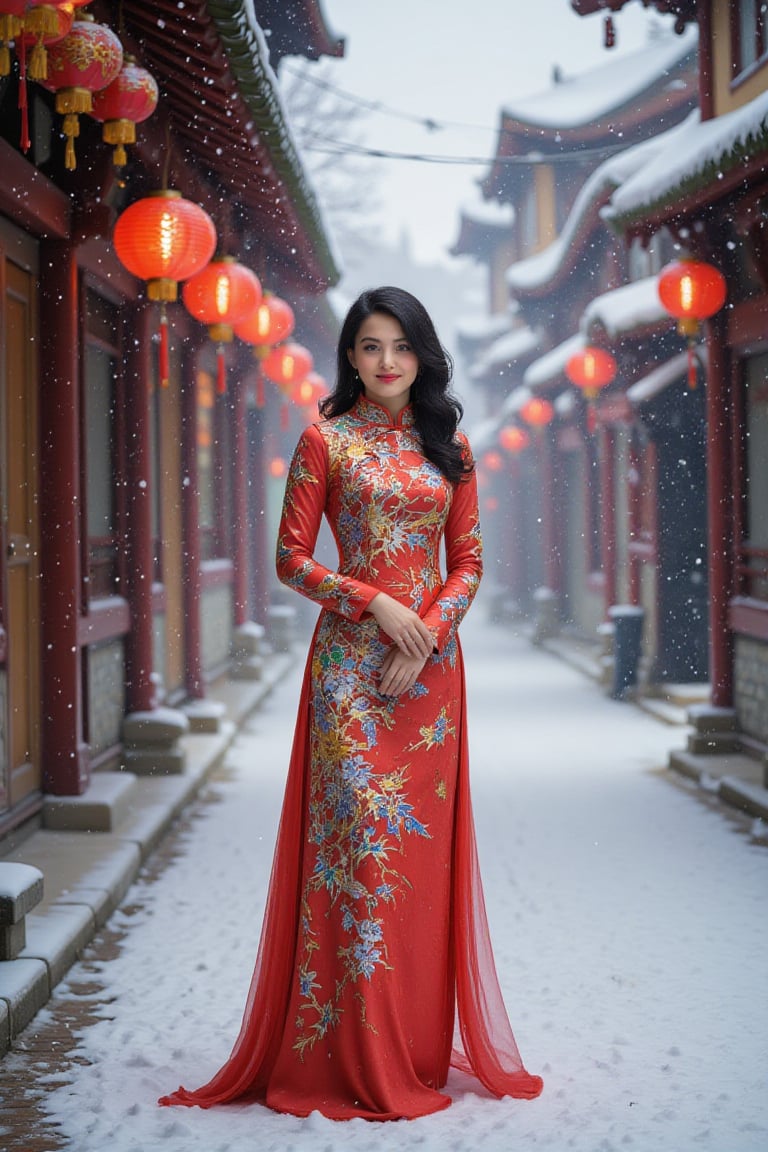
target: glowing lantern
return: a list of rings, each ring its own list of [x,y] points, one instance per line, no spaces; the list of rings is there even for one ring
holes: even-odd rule
[[[313,359],[308,350],[301,345],[294,342],[289,342],[271,350],[264,359],[262,367],[265,375],[281,389],[284,398],[281,408],[281,424],[284,430],[287,426],[289,413],[286,401],[292,386],[304,380],[313,367]]]
[[[534,397],[525,403],[520,411],[521,418],[531,427],[538,430],[547,426],[552,420],[554,416],[554,409],[551,403],[542,398]]]
[[[209,335],[217,344],[217,391],[222,394],[225,390],[224,344],[231,343],[234,337],[234,325],[254,312],[260,303],[262,294],[260,282],[251,270],[227,256],[214,260],[185,283],[183,290],[183,301],[188,310],[197,320],[208,325]]]
[[[281,457],[273,457],[269,462],[269,473],[273,478],[278,479],[286,475],[287,471],[287,462]]]
[[[579,352],[570,357],[565,366],[565,374],[571,382],[581,389],[588,403],[587,420],[588,431],[593,433],[595,425],[595,417],[594,402],[600,390],[610,384],[615,378],[618,367],[613,356],[603,349],[588,345]]]
[[[102,136],[104,142],[115,146],[113,159],[116,167],[122,167],[128,162],[124,145],[136,143],[136,124],[145,121],[154,111],[158,102],[158,87],[150,73],[137,65],[133,57],[126,56],[120,72],[108,86],[94,95],[92,115],[96,120],[103,123]]]
[[[253,313],[235,326],[235,335],[244,342],[254,346],[254,354],[258,362],[264,360],[274,345],[289,338],[293,331],[295,321],[292,309],[284,300],[269,292],[265,292],[261,304]],[[256,407],[263,408],[265,400],[264,393],[263,374],[259,370],[256,380]]]
[[[319,373],[312,371],[301,381],[294,385],[292,393],[292,401],[301,407],[308,407],[319,402],[320,398],[326,393],[327,389],[325,380]]]
[[[700,321],[707,319],[723,308],[727,294],[727,286],[725,278],[719,270],[705,262],[685,258],[667,265],[660,273],[658,283],[658,292],[663,308],[678,320],[677,331],[688,339],[688,383],[690,388],[696,388],[696,371],[694,355],[694,341],[700,330]]]
[[[48,54],[47,78],[41,81],[48,89],[56,93],[55,105],[57,113],[64,115],[63,131],[67,139],[65,155],[65,166],[69,171],[76,167],[74,140],[79,134],[79,114],[91,112],[93,105],[93,93],[107,87],[119,73],[123,63],[123,51],[119,38],[109,28],[83,16],[75,21],[69,33],[50,47]]]
[[[183,198],[178,191],[162,190],[132,204],[118,217],[113,236],[114,247],[121,262],[134,276],[147,281],[147,295],[150,300],[161,303],[160,336],[160,376],[162,385],[168,384],[169,368],[165,303],[177,300],[178,281],[191,277],[209,262],[216,246],[216,231],[212,220],[201,207]]]
[[[491,495],[484,497],[483,504],[484,508],[489,512],[494,512],[498,510],[499,506],[498,497]]]
[[[514,425],[510,425],[502,428],[499,432],[499,441],[502,447],[507,451],[516,454],[525,449],[529,443],[529,437],[526,431]]]
[[[47,46],[64,37],[70,30],[73,24],[75,8],[83,6],[89,0],[25,0],[20,4],[3,0],[2,9],[22,7],[23,33],[17,42],[22,75],[38,81],[45,80],[47,76]],[[27,67],[26,48],[31,48]]]
[[[482,464],[487,471],[494,472],[500,471],[503,467],[503,459],[498,452],[492,450],[484,453],[482,460]]]

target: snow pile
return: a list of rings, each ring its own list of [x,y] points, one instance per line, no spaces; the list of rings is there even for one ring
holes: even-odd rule
[[[495,228],[508,229],[512,226],[515,218],[515,211],[513,205],[508,203],[502,203],[496,199],[484,200],[479,199],[463,205],[460,210],[461,216],[472,223]]]
[[[765,137],[768,132],[768,92],[764,92],[744,107],[701,123],[697,112],[686,120],[683,129],[668,146],[615,192],[610,204],[603,212],[606,219],[621,221],[652,207],[683,196],[690,187],[716,181],[729,170],[765,151]]]
[[[654,275],[622,286],[604,293],[590,301],[583,314],[580,325],[582,332],[588,333],[593,325],[600,325],[610,337],[618,337],[643,327],[656,324],[664,320],[672,320],[661,304],[658,294],[658,277]]]
[[[496,339],[510,331],[511,325],[511,314],[507,312],[484,315],[474,315],[463,317],[458,321],[456,328],[459,338],[469,341],[478,342],[482,340]]]
[[[680,37],[670,33],[652,39],[638,51],[613,58],[603,65],[576,76],[567,77],[543,92],[503,107],[503,118],[546,128],[567,129],[592,123],[625,106],[651,87],[659,84],[660,79],[679,65],[697,47],[698,29],[692,26]],[[671,81],[676,87],[680,81]]]
[[[531,355],[537,348],[541,339],[540,334],[525,326],[520,326],[495,340],[486,351],[485,350],[472,367],[469,374],[472,379],[478,379],[495,370],[501,370],[519,359]]]
[[[565,366],[570,358],[582,350],[585,344],[585,340],[583,334],[574,334],[536,360],[528,367],[523,377],[523,385],[534,391],[552,383],[564,374]]]

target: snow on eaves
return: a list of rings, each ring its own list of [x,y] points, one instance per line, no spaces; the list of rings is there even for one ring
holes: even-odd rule
[[[681,37],[671,33],[652,38],[639,50],[613,58],[608,63],[573,77],[567,77],[543,92],[504,106],[502,111],[505,118],[540,127],[567,129],[589,124],[624,106],[652,86],[658,84],[666,74],[695,49],[699,30],[691,25]]]
[[[506,229],[512,226],[515,216],[515,211],[512,203],[503,203],[495,199],[485,200],[477,199],[461,206],[460,213],[463,218],[472,223],[487,226]]]
[[[687,119],[675,139],[615,192],[610,203],[603,211],[604,218],[619,227],[681,200],[688,194],[711,183],[715,183],[731,170],[765,152],[768,147],[768,92],[763,92],[746,106],[701,123],[698,112]]]
[[[601,326],[609,337],[615,338],[671,318],[661,304],[658,293],[658,279],[655,275],[622,286],[602,294],[591,301],[582,314],[580,326],[582,332],[587,334],[593,326]]]
[[[645,166],[662,150],[672,145],[683,125],[677,125],[668,131],[627,149],[603,162],[589,177],[580,190],[562,231],[555,241],[540,252],[510,266],[505,275],[510,289],[524,291],[543,287],[556,277],[590,210],[595,204],[608,200],[612,192]]]
[[[512,318],[510,311],[500,313],[471,315],[461,318],[456,325],[456,330],[458,337],[467,341],[476,342],[498,338],[510,331]]]
[[[581,351],[585,344],[585,338],[580,332],[569,337],[564,341],[531,363],[523,376],[523,385],[533,391],[540,389],[556,381],[564,374],[565,366],[571,357]]]
[[[523,325],[514,329],[493,342],[478,359],[468,373],[472,379],[479,379],[491,372],[501,370],[521,358],[529,355],[537,349],[540,341],[540,334]]]

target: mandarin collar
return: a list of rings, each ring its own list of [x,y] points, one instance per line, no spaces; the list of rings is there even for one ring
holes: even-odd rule
[[[354,412],[359,418],[367,422],[390,428],[412,428],[415,422],[412,407],[409,403],[398,413],[397,417],[393,417],[387,408],[375,401],[369,399],[361,394],[355,403]]]

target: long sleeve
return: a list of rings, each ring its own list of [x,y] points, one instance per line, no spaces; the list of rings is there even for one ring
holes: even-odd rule
[[[276,564],[278,577],[284,583],[305,596],[351,620],[358,621],[378,591],[375,587],[333,571],[316,561],[313,555],[326,502],[328,470],[327,449],[321,433],[314,425],[301,435],[289,469],[278,536]]]
[[[482,557],[482,542],[479,521],[476,474],[474,470],[467,478],[456,484],[445,529],[446,579],[437,597],[422,618],[432,632],[438,651],[442,652],[453,639],[460,624],[470,606],[479,586],[483,568]]]

